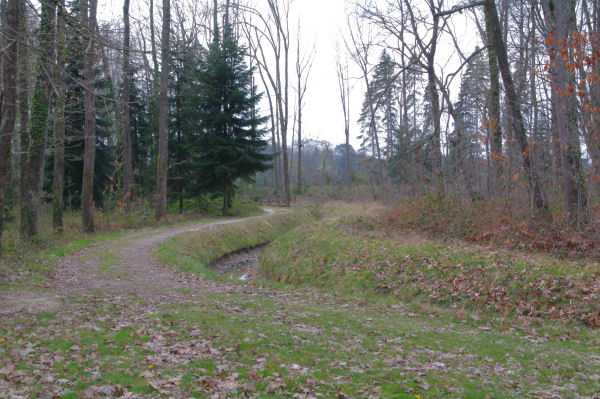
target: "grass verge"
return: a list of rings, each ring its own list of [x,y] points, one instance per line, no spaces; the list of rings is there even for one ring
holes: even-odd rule
[[[210,263],[228,254],[244,249],[250,248],[267,243],[294,227],[313,219],[312,215],[307,209],[294,209],[281,213],[277,213],[259,218],[230,225],[222,225],[215,228],[186,233],[164,241],[154,255],[157,260],[166,265],[177,267],[185,271],[205,275],[212,278],[216,278],[216,273],[207,267]]]

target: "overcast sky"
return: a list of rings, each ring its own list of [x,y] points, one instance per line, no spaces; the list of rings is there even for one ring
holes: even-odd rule
[[[335,46],[338,41],[343,48],[340,38],[340,30],[345,22],[345,5],[349,2],[342,0],[299,0],[293,5],[298,8],[302,26],[302,35],[307,46],[311,40],[316,42],[316,52],[315,59],[309,80],[303,117],[305,125],[303,137],[312,138],[320,138],[325,139],[335,144],[343,143],[345,139],[344,132],[344,123],[336,70],[335,56],[336,52]],[[351,135],[352,143],[358,143],[355,139],[358,134],[356,123],[362,99],[361,87],[357,86],[351,96],[351,107],[352,122]]]

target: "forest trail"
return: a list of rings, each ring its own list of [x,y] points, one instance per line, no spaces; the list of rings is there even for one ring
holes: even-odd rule
[[[200,292],[221,291],[215,283],[159,264],[152,256],[152,252],[158,244],[169,238],[182,234],[202,230],[207,230],[226,225],[264,218],[276,212],[274,208],[264,208],[265,214],[249,217],[221,220],[210,222],[202,221],[182,226],[159,228],[130,234],[124,237],[91,245],[61,259],[48,281],[44,285],[44,292],[23,290],[0,293],[0,315],[14,314],[22,311],[32,313],[53,312],[61,308],[69,299],[104,296],[109,295],[136,297],[143,299],[175,300],[187,296],[181,292],[189,290]]]
[[[574,330],[558,325],[539,325],[465,313],[458,317],[450,310],[431,306],[372,300],[315,289],[269,284],[215,281],[160,265],[152,256],[152,251],[161,241],[180,234],[269,216],[265,215],[200,223],[137,233],[109,242],[97,243],[63,259],[44,290],[11,291],[0,294],[0,398],[220,398],[236,397],[271,398],[403,398],[464,397],[600,398],[600,359],[597,333],[589,330]]]

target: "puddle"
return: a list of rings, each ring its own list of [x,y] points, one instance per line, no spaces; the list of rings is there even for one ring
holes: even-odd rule
[[[230,274],[230,279],[235,279],[241,281],[247,281],[256,279],[258,276],[258,264],[260,255],[267,244],[264,244],[256,247],[235,252],[219,259],[209,265],[209,268],[220,274]]]

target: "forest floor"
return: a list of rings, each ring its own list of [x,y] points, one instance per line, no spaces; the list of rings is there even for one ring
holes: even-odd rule
[[[11,289],[0,293],[0,397],[21,398],[171,397],[175,398],[270,397],[314,398],[318,397],[463,398],[529,397],[534,398],[600,398],[600,333],[584,326],[522,320],[497,322],[494,318],[472,312],[463,314],[424,303],[420,306],[399,301],[383,301],[307,287],[296,287],[250,279],[244,282],[188,273],[158,263],[154,251],[161,242],[197,237],[221,226],[271,220],[269,215],[202,223],[136,233],[91,245],[61,259],[48,281],[35,283],[30,289]]]

